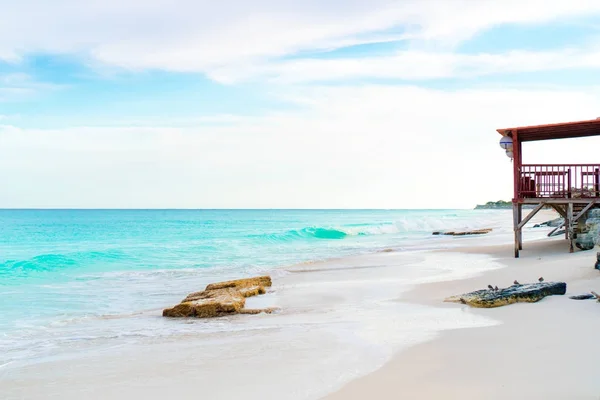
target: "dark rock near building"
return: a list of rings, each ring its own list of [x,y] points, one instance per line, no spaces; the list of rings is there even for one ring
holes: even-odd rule
[[[450,297],[443,301],[466,304],[478,308],[491,308],[498,307],[519,302],[536,302],[547,296],[554,295],[564,295],[566,292],[566,283],[562,282],[542,282],[538,283],[513,285],[509,287],[496,290],[485,289]]]
[[[543,222],[543,223],[536,224],[533,226],[534,228],[545,227],[557,227],[561,226],[564,222],[564,219],[562,218],[557,218],[552,220],[551,220]]]
[[[569,297],[570,299],[579,300],[584,300],[595,299],[595,296],[592,294],[582,294],[580,295],[574,295]]]
[[[592,235],[588,233],[580,233],[579,235],[578,233],[575,242],[576,247],[580,249],[581,250],[590,250],[594,248],[596,243],[596,238]]]
[[[577,235],[575,239],[575,245],[582,250],[592,250],[600,241],[600,209],[594,208],[588,211],[584,224],[580,224]]]

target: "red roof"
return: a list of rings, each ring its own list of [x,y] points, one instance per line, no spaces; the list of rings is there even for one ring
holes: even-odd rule
[[[599,119],[572,122],[542,125],[518,127],[501,129],[496,129],[502,136],[512,136],[512,132],[518,130],[518,138],[520,142],[556,139],[584,137],[600,135],[600,117]]]

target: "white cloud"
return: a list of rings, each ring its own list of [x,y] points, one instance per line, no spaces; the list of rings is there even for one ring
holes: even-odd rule
[[[82,126],[65,129],[27,129],[14,125],[0,125],[0,172],[0,187],[0,207],[416,207],[470,207],[479,202],[511,197],[510,163],[498,146],[497,127],[594,118],[600,108],[597,89],[480,89],[449,91],[431,90],[410,86],[367,85],[350,87],[286,87],[281,99],[298,105],[296,110],[249,118],[237,115],[200,117],[186,116],[186,123],[168,124],[165,120],[136,121],[119,127]],[[89,2],[58,0],[52,2],[0,0],[0,59],[16,62],[25,55],[40,53],[76,54],[92,64],[137,70],[150,69],[204,73],[221,83],[265,78],[288,83],[373,77],[411,80],[600,66],[600,51],[593,48],[469,55],[453,53],[454,45],[486,29],[505,24],[537,24],[599,14],[600,1],[574,0],[567,3],[536,0],[418,0],[242,1],[142,0]],[[409,50],[389,55],[356,59],[288,59],[284,57],[356,44],[408,40]],[[21,74],[0,76],[0,100],[31,95],[53,87]],[[526,154],[533,161],[577,162],[560,156],[575,153],[579,160],[587,150],[592,159],[594,146],[577,149],[566,143],[557,151],[545,146]],[[557,159],[543,159],[552,153]]]
[[[484,76],[488,75],[517,72],[550,71],[583,68],[600,68],[600,48],[593,47],[582,49],[561,49],[553,51],[511,51],[504,53],[459,54],[448,52],[429,52],[412,50],[399,52],[394,55],[354,58],[318,59],[299,59],[259,64],[248,64],[229,67],[216,68],[208,74],[212,79],[225,83],[234,83],[240,81],[254,79],[267,79],[278,82],[291,83],[325,81],[339,81],[364,78],[399,79],[416,81],[429,79]]]
[[[550,2],[543,0],[427,0],[318,1],[268,0],[245,1],[233,0],[219,2],[190,0],[169,1],[165,0],[109,0],[82,5],[78,0],[58,0],[50,2],[0,0],[0,58],[14,60],[25,54],[41,52],[81,54],[94,62],[134,69],[152,68],[175,71],[212,72],[224,67],[238,67],[249,62],[257,63],[306,50],[330,49],[353,44],[404,38],[453,45],[491,27],[514,23],[541,23],[579,16],[586,17],[600,12],[600,3],[595,0],[575,0],[567,2]]]
[[[166,127],[80,127],[61,130],[35,130],[9,126],[0,127],[0,171],[11,171],[0,175],[0,186],[11,189],[0,192],[0,207],[385,207],[467,207],[492,199],[509,198],[511,194],[511,164],[499,147],[496,128],[518,125],[595,118],[600,108],[597,89],[589,87],[586,91],[560,90],[483,89],[448,92],[413,87],[368,85],[361,87],[322,87],[300,90],[285,97],[302,105],[301,110],[255,118],[233,117],[213,124],[182,128]],[[563,141],[558,151],[532,145],[525,155],[527,161],[571,162],[594,157],[598,145],[581,148],[577,141]],[[577,159],[565,159],[565,155],[576,155]]]

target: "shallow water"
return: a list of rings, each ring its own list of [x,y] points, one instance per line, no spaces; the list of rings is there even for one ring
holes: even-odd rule
[[[451,247],[467,243],[474,239],[431,236],[433,230],[493,227],[495,231],[488,237],[475,240],[495,242],[510,239],[510,213],[494,211],[438,210],[339,210],[317,211],[291,210],[44,210],[0,210],[0,349],[0,368],[5,370],[44,361],[62,359],[155,340],[215,334],[225,341],[223,334],[239,332],[245,337],[257,331],[301,331],[307,326],[317,327],[338,344],[326,344],[342,352],[331,357],[356,356],[350,349],[353,345],[367,350],[360,370],[375,368],[390,352],[381,343],[418,341],[437,329],[426,327],[431,322],[440,329],[490,322],[446,321],[434,311],[389,301],[415,283],[466,276],[494,266],[493,261],[470,257],[473,262],[438,260],[420,255],[424,249]],[[282,307],[286,311],[271,318],[222,319],[210,321],[175,322],[160,318],[160,308],[176,303],[189,292],[198,290],[211,281],[246,276],[264,272],[271,273],[280,284],[278,290],[257,301]],[[374,253],[384,249],[395,249],[394,253],[314,264],[320,260]],[[295,272],[291,277],[288,266],[300,264],[301,269],[324,269],[302,277]],[[409,327],[400,333],[385,324],[408,324],[397,313],[410,317]],[[393,340],[381,332],[397,332]],[[370,282],[370,276],[377,276],[376,282]],[[350,292],[361,293],[348,298]]]

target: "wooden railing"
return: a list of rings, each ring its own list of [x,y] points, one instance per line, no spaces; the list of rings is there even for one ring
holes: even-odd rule
[[[591,164],[587,165],[581,164],[527,164],[521,166],[520,173],[520,179],[518,183],[518,190],[519,198],[591,198],[600,197],[600,164]]]

